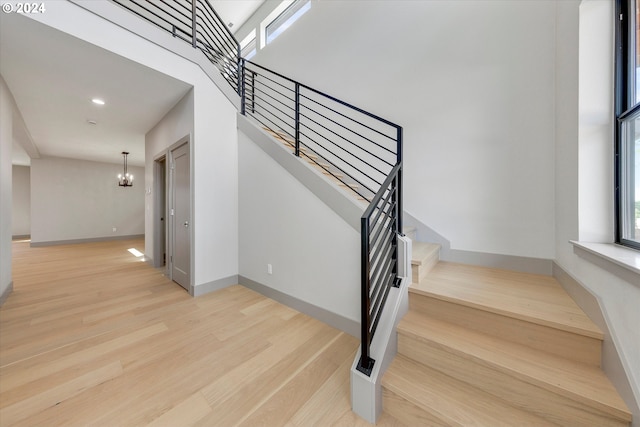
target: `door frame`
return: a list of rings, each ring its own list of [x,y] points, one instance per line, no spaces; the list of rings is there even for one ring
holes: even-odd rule
[[[164,268],[164,274],[167,275],[167,264],[164,259],[168,247],[167,240],[168,224],[167,213],[168,179],[167,154],[163,152],[154,157],[153,167],[154,191],[155,196],[153,200],[152,226],[153,228],[153,268]],[[159,220],[164,217],[164,221]]]
[[[164,266],[164,274],[172,281],[171,257],[174,252],[174,244],[172,234],[173,218],[169,214],[169,207],[173,191],[171,163],[173,151],[185,144],[189,144],[189,236],[190,263],[189,268],[189,294],[193,296],[194,292],[194,238],[195,234],[194,210],[194,187],[193,148],[191,134],[187,134],[159,153],[154,158],[154,189],[158,195],[160,191],[165,191],[165,206],[161,206],[161,201],[159,197],[154,198],[153,210],[154,254],[154,266],[163,268],[162,257],[162,245],[159,240],[162,233],[162,226],[164,228],[166,255],[166,262]],[[160,163],[164,157],[164,182],[159,182],[161,173],[157,168],[161,168]],[[165,218],[164,225],[159,219],[162,214]]]

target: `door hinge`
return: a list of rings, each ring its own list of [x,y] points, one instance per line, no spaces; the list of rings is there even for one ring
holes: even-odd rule
[[[174,216],[174,210],[172,207],[170,210],[170,215],[173,216]]]

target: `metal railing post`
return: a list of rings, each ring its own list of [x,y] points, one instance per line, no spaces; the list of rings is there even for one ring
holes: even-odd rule
[[[196,26],[197,14],[196,1],[198,0],[193,0],[191,1],[192,9],[192,23],[191,21],[192,29],[192,47],[195,48],[197,47],[197,30]]]
[[[241,101],[241,114],[246,116],[246,71],[245,62],[244,58],[239,58],[239,71],[238,76],[239,74],[239,86]]]
[[[370,268],[369,237],[370,229],[368,217],[362,217],[361,220],[361,356],[357,368],[361,372],[370,376],[375,361],[370,356],[370,346],[371,338],[370,329],[371,321],[369,309],[370,305]]]
[[[244,70],[245,66],[244,59],[241,55],[241,49],[238,44],[237,49],[238,82],[238,94],[244,99],[245,72]],[[242,113],[244,116],[244,105]],[[242,85],[242,90],[241,88]]]
[[[398,233],[404,236],[403,229],[403,187],[402,170],[402,166],[403,134],[403,128],[398,126],[397,133],[397,163],[401,165],[398,171],[397,188],[397,198],[398,214],[397,219]]]
[[[295,154],[298,158],[300,155],[300,84],[296,82],[295,85]]]

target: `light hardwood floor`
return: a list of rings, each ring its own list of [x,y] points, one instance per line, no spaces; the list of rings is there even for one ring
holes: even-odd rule
[[[98,243],[31,248],[27,242],[13,242],[13,269],[14,291],[0,309],[0,426],[7,426],[191,426],[365,426],[370,425],[351,412],[349,398],[349,372],[358,344],[356,339],[305,315],[238,285],[194,299],[180,287],[127,251],[131,247],[143,250],[142,239]],[[401,426],[396,419],[384,414],[378,425]]]

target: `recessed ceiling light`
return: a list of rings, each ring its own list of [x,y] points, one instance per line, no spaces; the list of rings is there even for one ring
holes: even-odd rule
[[[100,105],[105,105],[105,101],[101,99],[97,98],[93,98],[91,101],[95,104]]]

